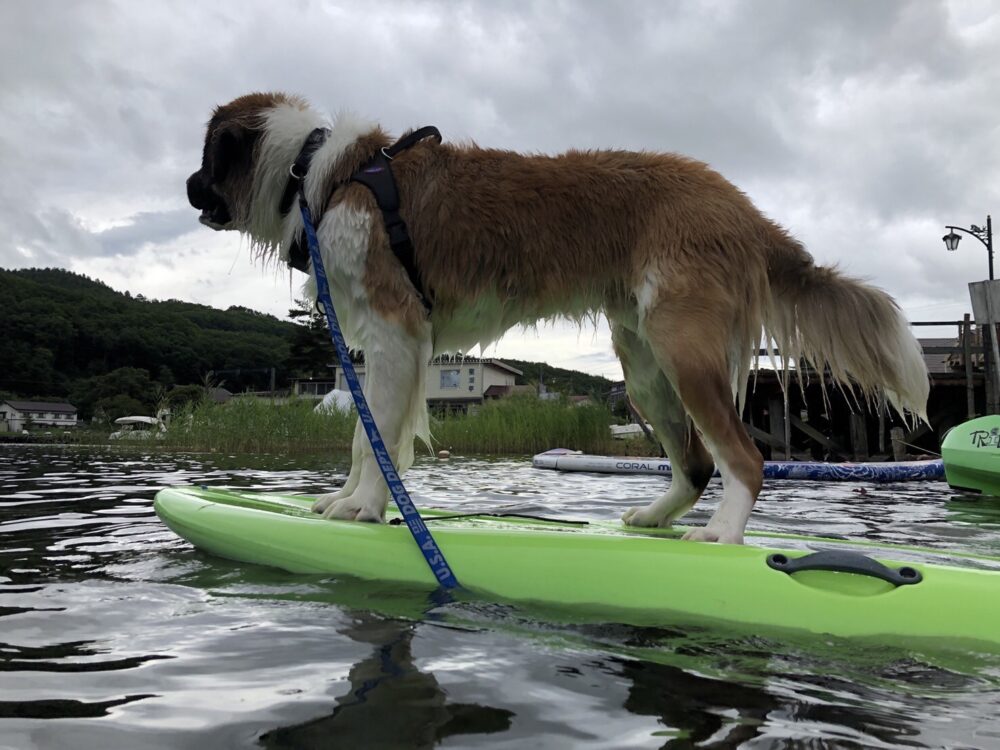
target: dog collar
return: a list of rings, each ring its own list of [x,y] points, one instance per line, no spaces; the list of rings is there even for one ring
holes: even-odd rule
[[[284,216],[288,214],[300,185],[305,178],[315,152],[323,145],[330,133],[330,128],[315,128],[308,136],[295,160],[289,170],[289,177],[279,207],[280,214]]]

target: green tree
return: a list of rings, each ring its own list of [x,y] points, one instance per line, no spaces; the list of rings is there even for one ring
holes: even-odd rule
[[[205,387],[201,385],[189,384],[190,385],[177,386],[173,387],[167,394],[168,401],[171,407],[175,410],[186,405],[199,403],[205,399],[207,394]]]
[[[176,381],[174,374],[170,368],[165,365],[161,365],[157,373],[157,377],[156,378],[157,382],[166,387],[173,386]]]
[[[102,398],[95,403],[95,413],[100,413],[104,415],[107,422],[112,422],[122,416],[146,415],[147,409],[144,403],[130,396],[123,394]]]
[[[293,376],[304,377],[324,376],[329,374],[329,366],[333,356],[333,352],[324,318],[307,300],[296,300],[297,307],[289,311],[288,316],[298,323],[292,335],[288,357],[284,366]]]
[[[94,376],[79,382],[70,394],[71,402],[78,408],[81,418],[90,418],[99,407],[112,419],[126,414],[111,414],[122,408],[132,408],[131,414],[151,415],[155,408],[157,395],[157,384],[152,381],[147,370],[133,367],[122,367],[103,375]]]

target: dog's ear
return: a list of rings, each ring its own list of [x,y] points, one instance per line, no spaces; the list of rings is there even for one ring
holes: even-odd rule
[[[249,155],[247,147],[248,143],[247,132],[243,126],[235,123],[228,123],[217,129],[212,138],[211,161],[211,174],[212,182],[216,184],[221,183],[235,167],[248,161]]]

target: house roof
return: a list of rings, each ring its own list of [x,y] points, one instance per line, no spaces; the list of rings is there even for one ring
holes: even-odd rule
[[[208,389],[208,397],[215,403],[225,403],[231,399],[233,395],[231,392],[224,388],[220,387],[213,387]]]
[[[522,371],[498,359],[486,359],[471,357],[453,356],[442,355],[431,360],[430,365],[456,365],[460,366],[464,364],[482,364],[511,372],[512,373],[519,376],[523,375]],[[361,372],[365,371],[365,364],[363,363],[354,363],[355,370]],[[342,368],[338,362],[329,366],[335,370],[341,370]]]
[[[516,375],[523,375],[522,371],[498,359],[489,359],[487,360],[482,360],[483,363],[502,369],[506,370]]]
[[[17,401],[7,400],[2,402],[19,411],[40,411],[57,413],[77,413],[77,408],[66,402]]]
[[[480,364],[488,365],[511,372],[516,375],[523,375],[523,372],[500,360],[492,358],[477,358],[458,355],[454,356],[442,355],[431,360],[431,364]]]

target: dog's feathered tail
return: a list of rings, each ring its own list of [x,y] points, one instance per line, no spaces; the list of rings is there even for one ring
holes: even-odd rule
[[[820,374],[827,368],[835,381],[844,386],[854,385],[871,401],[882,390],[891,404],[901,415],[910,414],[926,422],[929,379],[921,348],[894,300],[882,290],[843,275],[835,268],[817,266],[801,245],[783,232],[776,232],[770,246],[768,261],[769,298],[762,308],[765,332],[775,341],[784,361],[805,359]]]

